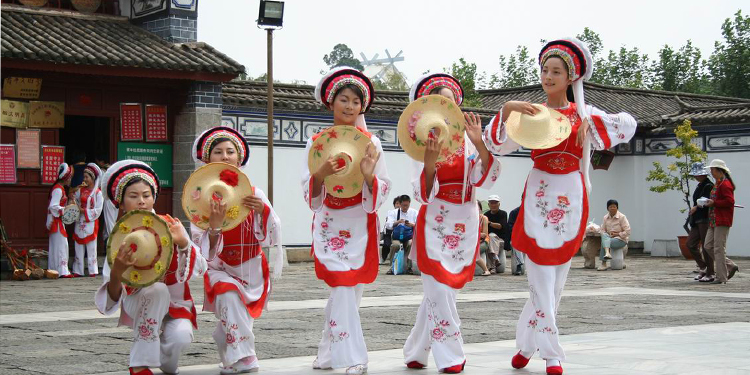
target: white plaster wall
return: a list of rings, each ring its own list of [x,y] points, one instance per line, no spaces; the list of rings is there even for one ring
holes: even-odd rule
[[[611,198],[619,200],[621,211],[627,215],[633,229],[631,240],[644,241],[645,250],[649,253],[654,239],[673,239],[684,232],[681,227],[685,217],[679,211],[683,204],[677,191],[660,194],[650,192],[645,177],[653,161],[669,162],[664,155],[652,156],[617,156],[608,171],[592,171],[591,176],[593,188],[590,198],[589,220],[600,224],[606,211],[605,202]],[[301,174],[303,169],[304,149],[298,148],[276,147],[274,157],[275,208],[282,221],[282,227],[285,245],[309,245],[311,241],[310,229],[312,213],[306,206],[301,193]],[[730,255],[750,256],[750,231],[750,153],[746,152],[709,154],[709,159],[718,158],[726,160],[739,189],[735,193],[737,203],[747,205],[747,209],[735,209],[734,225],[729,237],[727,250]],[[501,207],[508,212],[519,204],[525,180],[532,163],[528,157],[502,157],[502,174],[491,190],[478,189],[478,199],[485,200],[489,194],[497,194],[502,198]],[[390,198],[380,207],[379,216],[383,221],[394,197],[403,194],[412,195],[412,206],[419,210],[419,204],[414,200],[411,185],[411,160],[403,152],[387,152],[385,158],[391,179],[393,183]],[[267,192],[267,147],[251,146],[251,163],[245,168],[252,182]]]

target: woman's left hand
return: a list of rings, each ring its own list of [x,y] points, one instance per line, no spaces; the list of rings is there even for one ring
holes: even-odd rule
[[[480,116],[472,112],[465,112],[464,115],[466,122],[466,126],[465,131],[467,135],[473,144],[478,147],[483,142],[482,137],[482,127],[481,120]]]
[[[262,213],[264,209],[265,205],[263,201],[259,198],[253,195],[249,195],[242,199],[242,204],[256,213]]]
[[[181,222],[167,214],[167,219],[166,221],[174,243],[178,246],[178,249],[183,249],[187,248],[188,244],[188,240],[186,236],[186,232]]]
[[[375,148],[371,142],[367,147],[365,151],[365,155],[360,162],[360,170],[364,177],[365,181],[370,188],[372,187],[374,176],[374,170],[381,155]]]

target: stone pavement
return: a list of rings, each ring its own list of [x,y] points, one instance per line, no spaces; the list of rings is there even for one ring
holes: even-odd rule
[[[676,259],[641,257],[628,258],[627,270],[600,272],[582,269],[583,258],[575,257],[559,312],[559,327],[569,356],[565,373],[633,373],[654,374],[679,369],[681,360],[697,364],[687,369],[698,371],[709,363],[718,363],[725,373],[742,373],[750,363],[736,360],[732,350],[742,348],[746,358],[750,344],[750,328],[737,322],[750,322],[750,260],[735,260],[742,270],[726,285],[704,285],[692,281],[694,262]],[[0,374],[32,374],[45,373],[68,374],[118,372],[127,371],[127,360],[132,334],[126,327],[116,327],[116,317],[104,317],[94,310],[93,294],[102,279],[81,278],[62,280],[14,282],[0,281]],[[322,326],[323,306],[328,295],[327,287],[315,278],[312,264],[302,263],[288,267],[282,280],[275,285],[270,308],[255,324],[256,347],[264,373],[308,373]],[[469,360],[468,373],[509,374],[516,320],[527,295],[525,278],[503,274],[477,278],[459,293],[458,307]],[[366,287],[361,312],[364,334],[370,353],[371,373],[397,373],[402,370],[400,351],[411,327],[421,298],[421,282],[417,276],[385,276],[386,267],[381,265],[381,273],[375,283]],[[182,374],[218,374],[218,358],[211,335],[216,323],[212,314],[200,314],[194,342],[182,356]],[[202,282],[192,282],[191,286],[197,305],[203,302]],[[532,361],[531,371],[543,371],[543,361]],[[738,337],[729,348],[724,346],[730,336],[736,332]],[[672,364],[667,367],[653,367],[665,362]],[[722,360],[708,360],[711,354]]]

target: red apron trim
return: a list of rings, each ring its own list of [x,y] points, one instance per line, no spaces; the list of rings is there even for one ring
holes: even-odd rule
[[[513,229],[511,242],[516,249],[527,254],[532,261],[537,264],[550,266],[563,264],[569,261],[578,251],[583,240],[589,209],[588,196],[584,191],[583,198],[583,204],[580,224],[578,234],[572,239],[564,243],[561,247],[552,249],[542,248],[538,246],[536,240],[528,236],[524,229],[524,206],[522,203],[518,216],[517,221]],[[581,174],[581,182],[583,187],[583,177]],[[523,197],[525,198],[526,194],[525,188]]]
[[[478,226],[478,239],[474,253],[473,261],[457,274],[450,272],[443,267],[440,261],[434,260],[429,257],[426,250],[425,241],[425,235],[424,231],[426,218],[426,212],[428,205],[422,205],[417,220],[417,225],[415,226],[414,241],[413,246],[416,246],[418,267],[420,271],[433,277],[439,282],[455,289],[460,289],[468,282],[473,281],[476,260],[479,253],[481,226]]]
[[[607,132],[607,129],[602,120],[600,116],[592,115],[591,117],[595,126],[597,133],[604,143],[604,149],[609,149],[611,146],[611,141]]]
[[[83,245],[91,242],[95,240],[96,240],[98,234],[99,228],[99,222],[97,219],[94,223],[94,230],[92,234],[87,236],[83,238],[78,237],[74,231],[73,235],[73,239],[74,239],[76,243]]]
[[[186,319],[190,320],[192,324],[194,329],[197,329],[197,321],[196,317],[197,313],[193,304],[190,311],[183,307],[169,307],[168,313],[171,318],[176,319]]]
[[[362,266],[358,269],[354,269],[347,271],[330,271],[315,257],[314,250],[314,243],[311,252],[314,258],[316,275],[319,279],[324,280],[326,284],[332,287],[345,286],[354,286],[358,284],[367,284],[371,283],[376,279],[379,268],[379,249],[377,215],[376,213],[367,214],[367,228],[368,238],[365,253],[365,260]]]
[[[210,283],[209,273],[208,272],[204,274],[204,287],[206,298],[210,303],[214,303],[216,295],[223,294],[230,292],[235,292],[246,306],[249,315],[255,319],[260,317],[268,295],[270,279],[269,268],[265,254],[261,252],[262,260],[262,269],[264,281],[263,291],[261,297],[256,301],[247,301],[243,292],[240,291],[236,284],[221,281],[217,282],[212,286]]]

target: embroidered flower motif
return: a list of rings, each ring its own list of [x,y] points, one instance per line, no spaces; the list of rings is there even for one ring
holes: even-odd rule
[[[351,238],[351,235],[349,231],[347,230],[343,230],[339,231],[339,236],[343,238],[347,238],[347,239]]]
[[[565,215],[565,211],[562,210],[562,209],[556,208],[548,212],[547,216],[547,220],[552,224],[557,224],[562,220]]]
[[[344,189],[344,187],[340,185],[337,185],[333,187],[333,190],[337,192],[338,193],[342,193]]]
[[[564,195],[557,196],[556,207],[550,207],[551,205],[549,201],[545,199],[548,184],[544,184],[544,180],[540,180],[540,185],[538,188],[536,195],[537,199],[535,207],[539,209],[539,215],[544,218],[543,227],[547,228],[551,225],[557,234],[560,235],[567,231],[566,224],[564,220],[566,215],[571,214],[570,207],[571,203],[568,197]]]
[[[332,129],[328,134],[329,141],[331,139],[337,139],[338,137],[338,135],[335,130]]]
[[[454,227],[454,231],[457,232],[465,233],[466,229],[465,228],[465,224],[461,223],[456,223]]]
[[[456,235],[449,234],[444,237],[443,241],[446,246],[450,249],[452,250],[457,248],[459,244],[460,240],[460,237]]]
[[[191,198],[195,201],[199,200],[201,196],[201,187],[197,187],[191,194]]]
[[[440,215],[438,215],[435,217],[435,221],[438,223],[442,223],[444,221],[444,217]]]
[[[236,219],[238,217],[239,213],[239,206],[237,206],[235,205],[228,209],[226,213],[226,217],[232,220]]]
[[[328,243],[329,248],[333,251],[338,251],[342,249],[346,244],[345,240],[339,237],[334,237],[329,240]]]
[[[321,227],[324,229],[327,229],[329,227],[328,223],[324,221],[324,222],[321,223]]]
[[[418,122],[422,115],[422,111],[415,111],[412,115],[408,122],[408,128],[409,134],[411,139],[416,141],[416,136],[415,131],[417,122]]]
[[[323,151],[324,147],[325,146],[321,143],[314,145],[314,149],[317,151]]]
[[[153,225],[153,221],[152,217],[148,216],[144,216],[142,219],[142,225],[147,228],[149,228]]]
[[[535,319],[533,319],[529,321],[528,326],[532,328],[536,328],[537,324],[537,320]]]
[[[164,266],[161,262],[157,262],[154,266],[153,268],[156,273],[159,274],[164,270]]]
[[[201,221],[200,215],[192,214],[191,219],[192,222],[197,223]]]
[[[440,328],[434,328],[432,331],[432,339],[436,341],[440,341],[444,338],[445,334],[445,332]]]
[[[536,316],[542,318],[546,317],[545,316],[544,312],[543,312],[540,310],[536,310]]]
[[[566,196],[558,196],[558,204],[566,206],[568,206],[571,204]]]
[[[228,169],[226,169],[221,172],[219,176],[221,181],[225,182],[228,185],[234,187],[238,185],[238,175],[235,171]]]
[[[226,336],[226,343],[230,345],[235,343],[236,340],[233,334],[231,333],[227,333]]]
[[[119,226],[119,228],[120,232],[125,234],[130,233],[130,227],[125,223],[121,223]]]
[[[543,197],[544,195],[544,191],[542,190],[540,190],[536,192],[536,197]]]
[[[165,247],[169,246],[170,241],[168,237],[166,236],[162,236],[160,239],[161,244],[164,248]]]
[[[140,273],[137,271],[133,270],[130,274],[130,278],[129,278],[132,283],[136,283],[140,282],[142,278]]]
[[[450,322],[444,319],[440,319],[438,315],[437,303],[433,302],[429,299],[426,299],[428,319],[431,322],[432,328],[430,332],[430,337],[431,341],[440,342],[444,342],[449,339],[456,340],[460,339],[461,335],[460,329],[451,333],[448,331],[451,327]]]

